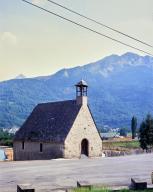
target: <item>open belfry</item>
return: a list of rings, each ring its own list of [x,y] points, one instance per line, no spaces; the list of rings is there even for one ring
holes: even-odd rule
[[[14,160],[32,160],[60,158],[79,158],[83,155],[90,157],[97,157],[102,155],[102,142],[101,137],[98,131],[88,104],[88,100],[87,95],[88,87],[87,83],[83,79],[80,82],[76,84],[76,99],[74,100],[61,101],[55,102],[38,104],[34,109],[30,115],[25,122],[17,132],[15,136],[13,145],[14,153]]]

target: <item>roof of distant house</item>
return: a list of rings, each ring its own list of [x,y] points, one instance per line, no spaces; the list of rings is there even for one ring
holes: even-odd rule
[[[107,132],[109,133],[102,133],[100,134],[102,138],[112,138],[118,136],[118,134],[114,132],[115,133],[111,132]]]

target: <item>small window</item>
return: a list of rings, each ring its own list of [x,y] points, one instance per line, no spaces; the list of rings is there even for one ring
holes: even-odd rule
[[[43,145],[44,144],[40,143],[40,152],[43,152]]]
[[[22,149],[23,151],[25,146],[24,145],[24,140],[22,143]]]

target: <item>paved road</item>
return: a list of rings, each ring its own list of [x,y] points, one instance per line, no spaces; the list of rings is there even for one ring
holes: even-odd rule
[[[150,183],[151,172],[153,169],[153,154],[144,154],[140,155],[136,155],[120,157],[102,158],[92,159],[70,160],[58,160],[36,161],[31,161],[9,162],[0,162],[0,192],[16,192],[16,185],[20,183],[31,183],[36,188],[36,192],[45,191],[50,191],[50,189],[53,189],[67,187],[76,186],[76,181],[79,180],[87,180],[87,181],[95,184],[114,185],[129,185],[131,177],[141,177],[145,179]]]

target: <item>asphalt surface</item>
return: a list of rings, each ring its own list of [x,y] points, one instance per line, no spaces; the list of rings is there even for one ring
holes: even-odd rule
[[[26,184],[28,183],[33,185],[37,192],[41,191],[46,192],[56,189],[71,187],[77,186],[76,185],[77,180],[83,180],[87,181],[92,184],[102,184],[107,186],[111,186],[113,185],[117,186],[124,185],[129,185],[131,177],[142,178],[150,183],[151,183],[151,173],[153,170],[153,154],[144,154],[140,155],[135,155],[118,157],[102,158],[91,159],[69,160],[60,160],[30,161],[6,162],[0,162],[0,192],[16,192],[16,188],[17,184]]]

